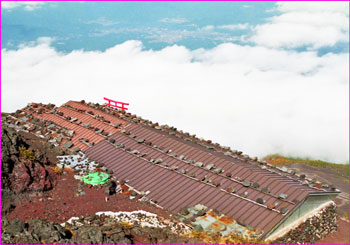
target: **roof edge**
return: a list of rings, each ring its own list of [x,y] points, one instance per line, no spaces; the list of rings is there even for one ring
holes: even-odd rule
[[[298,208],[305,202],[309,195],[308,194],[305,198],[296,205],[295,206],[292,210],[285,215],[278,223],[262,236],[261,239],[264,240],[276,230],[278,229],[280,225],[294,213],[297,208]]]

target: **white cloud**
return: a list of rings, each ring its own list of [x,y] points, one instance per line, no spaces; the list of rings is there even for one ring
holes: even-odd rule
[[[330,2],[316,1],[312,2],[306,1],[300,1],[295,3],[289,2],[279,2],[277,3],[278,7],[279,10],[283,12],[292,12],[296,11],[296,12],[300,11],[313,12],[319,13],[320,12],[330,12],[341,13],[345,15],[347,15],[349,10],[349,3],[345,1],[338,1]]]
[[[277,2],[277,9],[282,14],[272,17],[266,24],[256,25],[254,34],[250,40],[260,45],[277,48],[278,47],[295,48],[304,46],[308,46],[313,49],[317,49],[326,46],[333,46],[339,42],[349,42],[349,2]]]
[[[215,26],[213,25],[208,25],[201,28],[201,29],[206,31],[210,31],[214,30]]]
[[[24,7],[25,10],[32,11],[38,8],[40,8],[41,5],[45,4],[45,1],[1,1],[1,8],[6,9],[11,9],[19,7]]]
[[[165,23],[170,23],[179,24],[188,22],[189,21],[185,18],[164,18],[159,21]]]
[[[36,46],[39,45],[48,46],[53,43],[56,39],[57,38],[49,37],[40,37],[35,41],[24,42],[19,45],[19,48],[23,48]]]
[[[249,28],[249,24],[247,23],[243,23],[245,24],[239,24],[223,25],[217,27],[220,29],[225,29],[233,31],[236,30],[245,30]]]
[[[103,51],[75,51],[66,54],[58,52],[49,45],[49,39],[34,46],[22,47],[17,50],[2,50],[2,111],[12,112],[30,102],[54,103],[60,105],[69,100],[82,100],[104,103],[103,97],[109,97],[113,99],[130,103],[130,111],[148,119],[173,126],[253,155],[263,156],[269,153],[276,153],[342,162],[348,162],[349,88],[349,54],[330,54],[320,57],[314,52],[296,52],[270,49],[262,47],[241,46],[233,44],[222,44],[211,50],[200,49],[192,51],[180,46],[171,46],[158,51],[143,50],[140,41],[129,41]]]
[[[196,39],[216,41],[225,42],[229,42],[243,40],[245,36],[235,36],[229,33],[223,32],[218,32],[215,30],[215,26],[209,25],[211,26],[207,26],[188,29],[175,29],[152,27],[125,28],[113,28],[102,30],[97,30],[89,35],[92,36],[103,36],[112,34],[116,34],[135,33],[140,34],[144,38],[150,40],[149,42],[163,42],[169,44],[174,44],[182,40],[189,39]]]
[[[184,30],[173,30],[165,28],[150,28],[138,30],[138,32],[141,32],[145,38],[150,39],[150,42],[164,42],[170,44],[174,44],[182,40],[189,39],[197,39],[214,41],[227,42],[231,42],[235,41],[242,40],[242,36],[234,36],[228,33],[222,32],[217,32],[214,25],[210,25],[192,30],[182,29]]]
[[[196,32],[192,31],[184,30],[170,30],[166,28],[152,28],[147,30],[145,36],[146,38],[152,40],[149,42],[163,42],[169,44],[173,44],[187,38],[196,36]]]
[[[109,20],[104,17],[101,17],[95,20],[91,20],[84,23],[87,24],[97,24],[105,26],[110,26],[119,24],[121,22],[115,21],[113,21]]]

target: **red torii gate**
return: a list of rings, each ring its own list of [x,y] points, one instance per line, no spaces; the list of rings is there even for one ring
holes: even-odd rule
[[[106,104],[106,105],[117,108],[124,110],[128,110],[129,109],[125,107],[125,106],[130,104],[122,102],[112,100],[104,97],[104,100],[106,100],[109,102],[104,104]],[[118,105],[119,104],[121,105]]]

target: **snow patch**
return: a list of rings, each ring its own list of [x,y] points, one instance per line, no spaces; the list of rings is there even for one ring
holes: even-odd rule
[[[164,228],[168,228],[173,232],[177,234],[188,234],[192,229],[180,221],[176,223],[167,219],[160,217],[156,214],[152,213],[142,210],[137,210],[132,212],[120,211],[119,212],[105,211],[98,212],[95,214],[99,216],[103,215],[108,216],[114,218],[118,222],[125,222],[129,223],[133,225],[138,223],[141,227]],[[71,217],[66,223],[70,224],[74,223],[81,227],[82,223],[76,221],[80,219],[77,217]],[[63,223],[62,226],[65,226],[65,223]]]
[[[156,214],[141,210],[136,210],[138,211],[126,212],[122,212],[124,211],[118,212],[113,212],[109,211],[103,212],[97,212],[96,215],[104,215],[112,217],[118,221],[127,222],[134,224],[134,223],[138,223],[143,227],[165,228],[167,226],[160,222]]]

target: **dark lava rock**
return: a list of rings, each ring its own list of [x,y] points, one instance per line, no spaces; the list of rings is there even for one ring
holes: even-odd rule
[[[38,219],[31,220],[27,224],[23,221],[15,219],[2,226],[2,234],[1,236],[2,240],[2,244],[7,243],[15,243],[19,244],[32,243],[36,244],[41,243],[69,243],[69,239],[72,235],[69,230],[66,229],[57,223],[48,222]]]
[[[256,202],[260,204],[264,204],[264,200],[261,198],[257,198]]]
[[[56,175],[51,168],[47,168],[46,165],[52,164],[46,155],[47,152],[31,151],[32,156],[29,158],[20,154],[20,149],[30,149],[30,146],[26,143],[24,137],[14,130],[3,125],[1,139],[1,160],[2,192],[7,191],[11,191],[16,194],[28,191],[43,191],[52,189],[55,183]]]
[[[74,144],[72,142],[68,142],[66,143],[65,143],[63,147],[68,148],[72,147]]]
[[[105,185],[106,194],[108,195],[112,195],[116,193],[116,182],[111,180],[109,180]]]
[[[145,141],[145,139],[141,139],[143,138],[139,139],[138,138],[137,143],[144,143]]]
[[[38,239],[41,241],[45,241],[45,243],[55,243],[60,241],[61,239],[68,238],[71,236],[70,232],[68,231],[63,227],[59,224],[51,222],[47,222],[39,219],[29,221],[29,226],[28,230],[30,231],[33,237]]]
[[[84,227],[86,226],[82,227],[77,231],[75,232],[74,233],[72,238],[73,242],[81,244],[102,244],[103,240],[103,235],[101,231],[101,230],[96,227]]]
[[[75,147],[73,150],[73,153],[77,153],[81,150],[80,149],[79,147]]]
[[[1,161],[1,192],[2,196],[1,211],[2,215],[8,214],[17,206],[17,202],[21,201],[20,195],[24,195],[31,192],[40,192],[50,190],[55,186],[57,178],[56,174],[51,167],[47,167],[54,164],[53,159],[57,160],[56,155],[61,154],[63,151],[50,147],[53,145],[46,143],[43,144],[41,139],[29,133],[18,132],[13,129],[6,126],[7,125],[2,125],[1,134]]]
[[[8,174],[12,173],[12,171],[16,162],[18,162],[19,152],[19,147],[26,147],[27,145],[24,141],[16,132],[16,131],[3,125],[2,124],[1,135],[1,165],[2,175],[5,174],[3,173]],[[2,188],[4,188],[4,185],[2,185]]]
[[[115,128],[119,128],[122,124],[123,123],[117,123],[115,126]]]
[[[18,220],[9,221],[2,219],[2,244],[20,243],[73,244],[121,244],[156,243],[167,244],[172,243],[183,244],[187,243],[196,244],[203,242],[196,239],[185,238],[173,233],[167,228],[140,227],[137,223],[129,227],[119,223],[114,219],[108,216],[96,216],[81,217],[71,225],[66,223],[64,227],[57,223],[49,222],[39,219],[32,220],[26,223]],[[198,231],[203,227],[197,227]]]
[[[199,232],[203,231],[203,227],[200,225],[196,225],[192,228],[197,232]]]
[[[21,220],[16,219],[9,222],[9,223],[6,228],[7,232],[12,233],[14,234],[23,232],[23,231],[25,227],[25,223]]]

